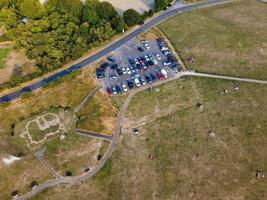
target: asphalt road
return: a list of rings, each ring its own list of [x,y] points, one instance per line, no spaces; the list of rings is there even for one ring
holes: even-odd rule
[[[101,139],[109,141],[112,141],[113,136],[112,135],[108,135],[100,133],[93,132],[79,129],[75,129],[75,131],[76,133],[90,137],[97,138],[97,139]]]
[[[182,5],[179,0],[177,0],[172,7],[165,11],[164,11],[137,29],[127,35],[123,38],[119,40],[108,46],[102,50],[91,56],[78,63],[73,65],[68,68],[58,72],[48,77],[42,79],[36,82],[17,90],[6,95],[0,97],[0,102],[9,102],[18,98],[25,92],[31,92],[39,89],[46,84],[54,80],[64,76],[72,72],[82,68],[94,62],[104,56],[105,56],[124,44],[128,41],[134,38],[139,35],[143,32],[158,24],[163,21],[172,16],[178,13],[187,11],[195,8],[208,6],[208,5],[224,3],[230,0],[209,0],[206,2],[199,3],[188,5]]]
[[[267,85],[267,81],[243,78],[224,76],[209,74],[201,73],[197,73],[190,71],[185,71],[177,74],[173,77],[165,80],[156,82],[152,85],[148,85],[132,91],[130,92],[121,108],[118,116],[116,125],[114,133],[112,137],[111,143],[105,155],[101,159],[96,167],[92,168],[89,172],[87,172],[82,175],[74,177],[66,177],[54,179],[49,180],[37,186],[29,192],[23,195],[16,198],[16,200],[23,200],[28,199],[33,196],[47,188],[62,184],[73,184],[78,183],[87,179],[93,176],[99,172],[106,162],[111,156],[115,149],[121,132],[121,127],[123,123],[125,113],[129,105],[131,100],[134,95],[153,86],[153,87],[175,80],[188,76],[194,76],[210,78],[245,82],[251,83],[262,84]]]

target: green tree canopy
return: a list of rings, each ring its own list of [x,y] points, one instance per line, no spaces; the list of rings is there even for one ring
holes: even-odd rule
[[[21,0],[19,4],[19,9],[20,15],[31,18],[35,19],[40,18],[42,17],[45,12],[45,10],[43,6],[41,4],[39,0]]]
[[[45,7],[48,12],[53,13],[51,12],[67,13],[71,15],[76,17],[80,17],[82,13],[83,8],[83,4],[82,4],[81,0],[49,0],[45,3]]]
[[[83,22],[87,22],[91,24],[96,24],[99,19],[97,12],[97,6],[101,3],[97,0],[87,0],[85,3],[84,8],[82,14],[82,20]]]
[[[167,6],[170,2],[170,0],[155,0],[155,11],[159,11],[167,7]]]
[[[110,20],[117,15],[119,14],[117,12],[111,3],[107,2],[103,1],[105,2],[102,2],[98,4],[96,9],[97,11],[98,16],[102,19],[109,20]]]
[[[132,26],[137,24],[141,22],[142,21],[142,17],[136,10],[132,9],[130,9],[126,10],[123,14],[123,18],[125,22],[128,26]]]

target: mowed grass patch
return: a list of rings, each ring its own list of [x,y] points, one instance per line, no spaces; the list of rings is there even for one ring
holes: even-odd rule
[[[80,119],[77,126],[78,128],[87,130],[95,132],[99,132],[109,134],[113,134],[115,127],[117,118],[118,110],[113,100],[104,93],[105,92],[99,91],[101,92],[97,92],[95,96],[90,99],[87,103],[84,108],[82,108],[79,114]]]
[[[0,69],[3,68],[6,56],[7,56],[8,50],[9,49],[1,48],[0,49]]]
[[[192,11],[178,15],[161,24],[159,27],[167,36],[173,45],[180,54],[188,68],[193,68],[198,71],[235,76],[263,79],[267,79],[266,62],[267,64],[267,36],[266,38],[267,26],[266,22],[267,14],[267,7],[263,2],[252,0],[243,0],[236,2],[209,8],[204,8],[196,11]],[[195,62],[191,64],[185,61],[189,58],[194,58]]]
[[[60,140],[59,137],[55,139],[48,142],[45,146],[45,158],[52,168],[57,171],[64,176],[65,176],[66,171],[71,171],[73,175],[78,175],[84,173],[85,168],[91,168],[97,164],[96,156],[98,155],[98,151],[102,150],[101,151],[102,156],[103,156],[108,147],[109,143],[101,141],[102,140],[95,139],[72,132],[67,132],[65,140]]]

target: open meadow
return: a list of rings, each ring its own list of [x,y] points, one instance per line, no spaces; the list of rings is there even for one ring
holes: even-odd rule
[[[188,68],[192,68],[198,71],[235,76],[263,79],[267,79],[267,72],[266,68],[267,58],[267,39],[266,35],[267,29],[267,4],[260,1],[254,0],[242,0],[235,2],[210,8],[206,8],[181,14],[170,19],[160,25],[159,28],[164,32],[183,59]],[[185,60],[193,58],[194,62],[190,63]]]

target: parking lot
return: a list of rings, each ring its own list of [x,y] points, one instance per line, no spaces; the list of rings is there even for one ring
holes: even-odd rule
[[[144,40],[138,41],[134,39],[130,41],[107,57],[106,61],[100,64],[96,71],[96,75],[102,85],[103,89],[105,89],[109,95],[115,95],[120,93],[127,92],[132,89],[141,87],[154,82],[163,80],[173,76],[180,71],[180,65],[174,55],[170,50],[163,38],[159,38],[155,40]]]

